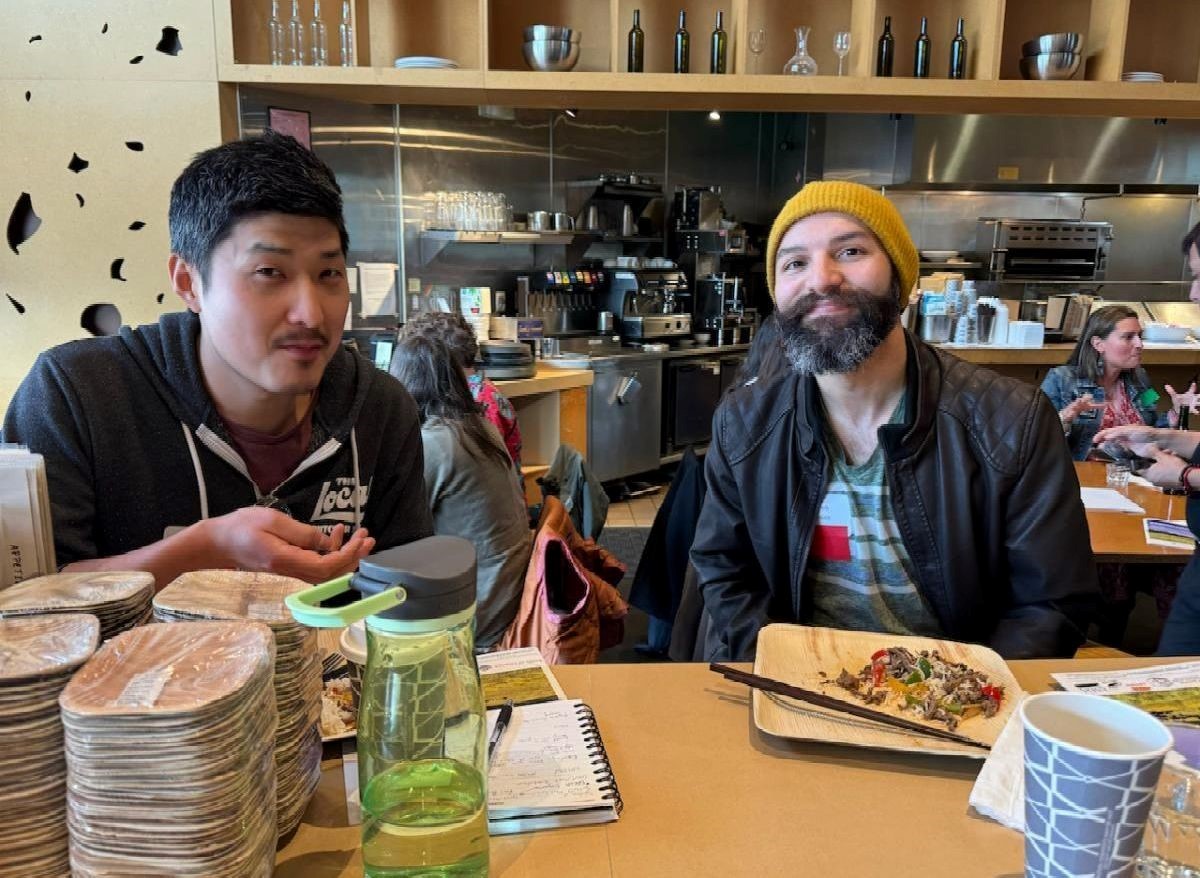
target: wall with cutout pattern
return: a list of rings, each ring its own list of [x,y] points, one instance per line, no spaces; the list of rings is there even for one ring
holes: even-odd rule
[[[222,141],[212,5],[204,0],[39,0],[35,3],[5,4],[0,39],[0,223],[5,224],[5,239],[0,249],[0,405],[4,408],[40,350],[73,339],[110,330],[116,317],[129,325],[156,321],[161,312],[181,307],[169,286],[167,274],[168,239],[166,219],[170,184],[194,153]]]

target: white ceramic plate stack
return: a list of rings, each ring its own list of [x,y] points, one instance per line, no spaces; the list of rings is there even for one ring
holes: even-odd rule
[[[72,875],[81,878],[116,875],[157,875],[250,878],[272,874],[277,833],[275,810],[274,755],[275,714],[273,689],[274,639],[266,625],[242,621],[148,625],[125,632],[101,647],[65,688],[60,699],[67,768],[67,817]]]
[[[394,62],[394,68],[399,69],[425,68],[442,69],[457,69],[459,65],[454,60],[433,56],[407,56],[398,58]]]
[[[24,581],[0,592],[0,618],[63,613],[84,613],[96,616],[100,623],[102,642],[124,631],[150,621],[154,582],[153,574],[138,571],[53,574]]]
[[[87,615],[65,614],[0,620],[0,876],[7,878],[56,878],[69,873],[66,815],[66,773],[58,698],[74,671],[91,656],[99,642],[100,625],[94,617]]]
[[[1137,72],[1127,72],[1122,74],[1122,81],[1129,82],[1164,82],[1164,76],[1160,73],[1143,71]]]
[[[269,574],[218,570],[184,573],[154,597],[154,615],[158,621],[247,619],[266,623],[276,635],[275,695],[279,721],[276,739],[277,808],[280,836],[290,832],[298,823],[320,779],[321,744],[319,726],[322,692],[321,665],[316,631],[297,623],[284,604],[285,595],[310,587],[301,580]]]

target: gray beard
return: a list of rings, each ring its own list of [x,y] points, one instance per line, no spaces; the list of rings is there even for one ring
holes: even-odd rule
[[[779,319],[783,342],[783,352],[794,371],[801,375],[833,374],[853,372],[872,355],[899,320],[899,304],[894,296],[881,297],[863,290],[854,289],[839,294],[853,299],[859,307],[858,313],[845,326],[836,328],[822,327],[820,321],[814,326],[805,325],[802,318],[821,301],[810,298],[787,314],[780,314]]]

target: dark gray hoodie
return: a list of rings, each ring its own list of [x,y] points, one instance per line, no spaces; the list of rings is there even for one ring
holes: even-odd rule
[[[166,532],[264,501],[231,443],[202,381],[198,357],[199,318],[188,311],[164,315],[156,325],[122,329],[119,336],[66,343],[42,353],[10,403],[3,425],[4,441],[22,443],[46,459],[58,564],[118,555],[161,540]],[[338,523],[366,527],[381,550],[433,534],[425,497],[421,437],[416,405],[400,383],[348,349],[340,348],[327,367],[319,387],[308,456],[273,494],[271,503],[297,519],[328,531]]]

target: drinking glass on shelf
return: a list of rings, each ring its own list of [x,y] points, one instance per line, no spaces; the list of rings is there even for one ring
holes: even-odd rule
[[[845,58],[849,55],[851,44],[851,33],[848,31],[840,31],[835,34],[833,47],[838,59],[837,75],[844,75],[843,65]]]
[[[749,50],[755,57],[753,65],[752,73],[759,73],[760,65],[760,57],[765,48],[765,31],[763,27],[759,27],[750,31],[749,36]]]

